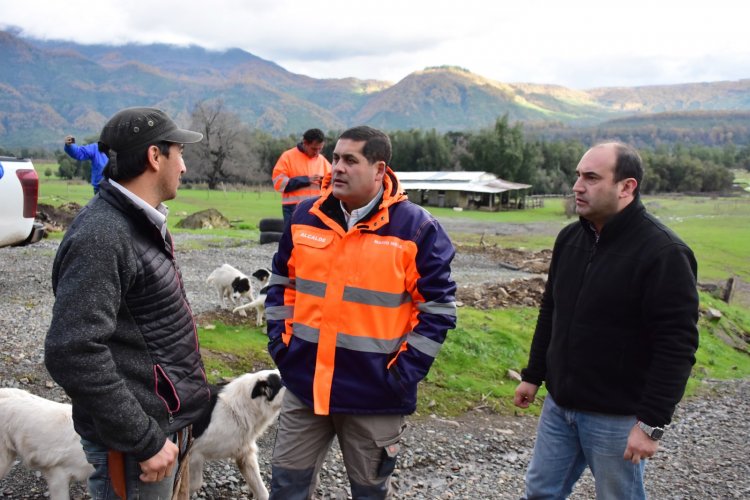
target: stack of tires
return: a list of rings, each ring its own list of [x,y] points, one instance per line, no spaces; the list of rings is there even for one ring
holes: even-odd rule
[[[279,241],[284,229],[284,219],[268,218],[265,219],[261,219],[259,223],[260,235],[260,244],[275,243]]]

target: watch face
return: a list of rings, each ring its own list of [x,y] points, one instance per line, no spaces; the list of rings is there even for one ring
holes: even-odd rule
[[[658,428],[653,428],[651,435],[651,438],[657,440],[661,438],[663,436],[664,432],[662,429]]]

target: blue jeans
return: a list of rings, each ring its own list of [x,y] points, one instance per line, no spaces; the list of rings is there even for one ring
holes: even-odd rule
[[[132,456],[125,454],[124,460],[127,500],[171,500],[173,491],[174,477],[177,467],[173,468],[171,476],[166,477],[161,481],[153,483],[144,483],[139,478],[141,471],[138,461]],[[93,500],[115,500],[120,498],[114,493],[111,483],[108,468],[108,449],[100,444],[81,438],[81,442],[88,462],[93,465],[95,470],[88,480],[88,490]]]
[[[638,466],[623,458],[629,434],[636,422],[635,416],[623,416],[571,410],[558,406],[549,394],[545,399],[538,427],[537,436],[532,459],[526,475],[526,499],[563,499],[569,496],[575,484],[588,464],[594,477],[597,499],[602,500],[646,499],[643,483],[644,459]]]

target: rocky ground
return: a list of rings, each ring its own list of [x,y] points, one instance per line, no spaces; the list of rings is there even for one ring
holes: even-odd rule
[[[441,499],[491,499],[519,498],[523,490],[523,475],[533,447],[536,419],[529,416],[501,416],[478,410],[453,420],[425,414],[412,416],[394,479],[398,498]],[[685,402],[678,409],[674,423],[663,442],[663,449],[647,467],[647,487],[651,498],[750,498],[750,455],[746,443],[750,405],[750,380],[706,384],[701,396]],[[0,248],[0,386],[20,387],[50,399],[65,401],[65,394],[50,379],[43,366],[43,339],[50,320],[53,300],[49,278],[57,242],[46,240],[28,247]],[[533,253],[509,251],[493,246],[476,249],[460,248],[454,264],[455,278],[459,286],[458,301],[478,307],[496,307],[508,304],[536,304],[543,288],[548,252]],[[252,240],[229,247],[218,245],[193,251],[195,236],[177,236],[177,253],[191,304],[199,318],[217,315],[215,292],[205,285],[205,278],[218,265],[227,262],[249,273],[259,267],[269,267],[274,245],[261,246]],[[243,499],[249,496],[243,480],[233,463],[215,462],[209,466],[199,498]],[[45,498],[46,485],[39,475],[18,465],[0,483],[0,498]],[[322,470],[320,497],[326,499],[348,499],[347,481],[336,446]],[[269,483],[269,460],[275,431],[272,427],[260,442],[260,462],[264,478]],[[588,474],[579,484],[572,498],[594,498],[593,481]],[[494,232],[540,229],[506,225],[492,225]],[[83,484],[71,487],[74,498],[87,498]]]

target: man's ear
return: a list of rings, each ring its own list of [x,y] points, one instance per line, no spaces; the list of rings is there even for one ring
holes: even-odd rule
[[[386,162],[381,160],[376,163],[377,172],[376,173],[376,181],[381,182],[385,174],[386,168]]]
[[[161,154],[159,148],[154,145],[150,145],[147,151],[147,158],[148,166],[154,170],[159,170],[159,161]]]
[[[634,193],[638,185],[638,181],[634,178],[627,178],[622,181],[622,187],[620,195],[622,197],[627,197],[634,196]]]

